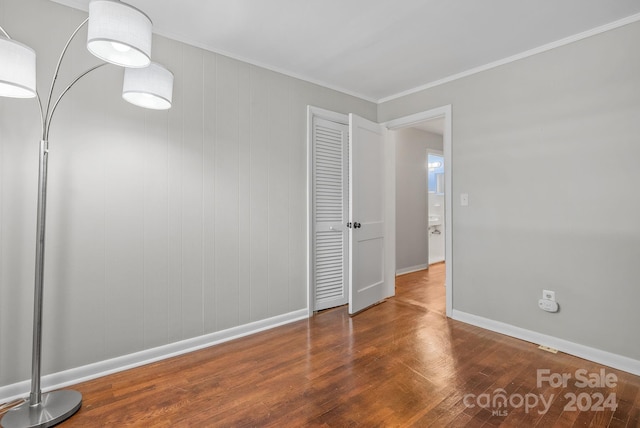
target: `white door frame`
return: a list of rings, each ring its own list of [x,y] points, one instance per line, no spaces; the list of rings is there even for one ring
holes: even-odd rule
[[[452,226],[452,153],[452,105],[443,106],[396,119],[383,123],[390,131],[412,126],[424,121],[439,118],[444,118],[443,146],[445,167],[445,254],[446,281],[445,283],[446,291],[446,313],[447,317],[452,317],[453,305],[453,277],[452,273],[453,269]]]
[[[307,244],[307,302],[308,316],[311,317],[315,310],[315,297],[312,288],[314,288],[313,269],[313,256],[312,252],[314,240],[313,209],[313,128],[312,126],[314,117],[320,118],[349,126],[349,120],[348,115],[335,112],[312,106],[307,106]]]

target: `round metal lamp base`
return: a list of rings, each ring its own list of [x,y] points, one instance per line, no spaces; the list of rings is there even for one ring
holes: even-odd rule
[[[28,401],[21,405],[7,412],[0,422],[0,425],[4,428],[44,428],[53,426],[65,420],[70,417],[80,409],[82,402],[82,396],[79,392],[71,390],[63,390],[42,394],[42,403],[36,406],[30,406]]]

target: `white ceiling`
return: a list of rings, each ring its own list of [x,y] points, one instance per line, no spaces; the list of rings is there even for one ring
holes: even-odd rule
[[[178,40],[368,99],[377,101],[541,46],[640,13],[640,0],[348,0],[126,0],[131,4],[146,12],[154,22],[154,32]],[[89,0],[52,0],[60,3],[86,10]]]

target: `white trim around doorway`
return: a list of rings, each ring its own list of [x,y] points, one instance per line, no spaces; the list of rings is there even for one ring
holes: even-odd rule
[[[443,147],[445,162],[445,246],[446,280],[445,284],[446,290],[446,315],[451,318],[453,314],[453,260],[452,237],[453,233],[452,210],[452,105],[447,105],[388,121],[384,124],[390,131],[412,126],[424,121],[439,118],[444,118]]]

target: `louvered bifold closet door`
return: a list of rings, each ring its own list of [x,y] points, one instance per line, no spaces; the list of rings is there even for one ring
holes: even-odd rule
[[[346,226],[348,211],[348,126],[315,117],[313,123],[313,202],[314,236],[313,273],[315,296],[315,311],[342,305],[348,303],[348,230]]]

